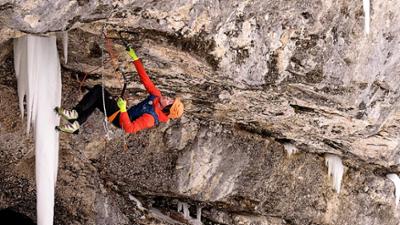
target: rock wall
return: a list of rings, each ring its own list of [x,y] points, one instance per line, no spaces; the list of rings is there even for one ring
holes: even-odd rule
[[[57,189],[56,224],[177,224],[190,222],[176,211],[179,202],[189,202],[192,217],[196,217],[196,207],[202,207],[204,224],[398,224],[399,213],[394,202],[394,184],[384,175],[398,172],[399,152],[398,102],[399,92],[399,38],[397,33],[400,16],[396,14],[400,2],[379,0],[371,2],[371,31],[367,36],[363,29],[364,19],[362,1],[257,1],[177,1],[59,1],[6,1],[0,4],[1,31],[0,45],[11,50],[9,38],[21,35],[18,31],[51,35],[56,31],[69,30],[69,60],[63,67],[63,104],[71,108],[83,94],[81,87],[100,83],[102,74],[106,85],[117,96],[122,86],[121,78],[116,77],[108,55],[104,48],[104,31],[118,55],[119,69],[130,79],[127,98],[132,105],[146,95],[125,52],[118,32],[133,45],[151,77],[164,94],[183,97],[186,110],[183,118],[151,130],[132,135],[125,135],[115,129],[111,140],[105,139],[101,114],[97,113],[85,124],[79,135],[61,135],[60,172]],[[32,138],[24,135],[24,123],[17,118],[16,86],[9,50],[0,52],[1,107],[5,109],[0,116],[1,143],[0,174],[0,207],[13,207],[34,218],[35,208]],[[342,158],[345,170],[340,194],[333,191],[324,161],[324,153],[336,154]],[[284,146],[290,146],[298,152],[289,157]],[[145,209],[136,202],[133,197],[138,198]]]

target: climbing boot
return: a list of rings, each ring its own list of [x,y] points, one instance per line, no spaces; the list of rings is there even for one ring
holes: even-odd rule
[[[68,133],[78,134],[80,126],[78,122],[79,121],[75,121],[75,122],[71,124],[71,123],[66,124],[61,126],[55,126],[56,130]]]
[[[76,110],[70,110],[64,109],[61,107],[56,107],[55,110],[58,114],[67,120],[74,120],[78,118],[78,114]]]

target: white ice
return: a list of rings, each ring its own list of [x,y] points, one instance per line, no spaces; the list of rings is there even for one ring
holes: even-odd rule
[[[189,207],[190,207],[188,203],[186,203],[178,202],[178,212],[182,212],[183,210],[183,215],[184,217],[190,224],[195,225],[203,225],[203,223],[201,221],[201,212],[202,208],[198,206],[197,209],[197,213],[196,218],[192,218],[190,215]]]
[[[63,47],[64,59],[64,63],[67,64],[68,60],[68,33],[69,32],[65,31],[61,33],[63,33]]]
[[[394,183],[395,187],[395,202],[396,206],[398,205],[400,198],[400,179],[398,175],[393,173],[386,175],[388,179],[389,179]]]
[[[185,219],[191,219],[189,209],[189,205],[186,203],[182,203],[183,209],[183,214]]]
[[[285,143],[284,146],[285,150],[286,150],[289,157],[293,154],[297,153],[298,151],[298,149],[293,144],[289,143]]]
[[[136,198],[130,194],[128,195],[130,196],[128,196],[130,200],[135,202],[139,210],[143,211],[147,210],[143,207],[143,204]]]
[[[338,156],[331,154],[325,154],[325,164],[327,165],[328,169],[328,176],[331,177],[332,175],[332,188],[338,193],[340,192],[341,184],[342,179],[344,171],[344,167],[342,163],[342,161]]]
[[[177,211],[180,212],[184,209],[183,208],[182,202],[179,201],[177,207]]]
[[[198,205],[197,209],[197,213],[196,218],[197,222],[201,223],[201,215],[202,207],[199,207]]]
[[[370,0],[363,0],[363,4],[364,18],[365,19],[364,22],[364,30],[366,34],[369,34],[370,30]]]
[[[30,132],[31,123],[34,131],[36,161],[35,159],[36,173],[37,207],[37,225],[53,225],[54,193],[57,175],[59,139],[54,127],[59,124],[59,117],[53,112],[54,107],[60,105],[61,101],[61,75],[59,59],[56,46],[56,37],[43,37],[28,35],[14,40],[14,63],[18,85],[19,107],[23,118],[24,112],[24,97],[26,102],[27,120],[27,132]]]

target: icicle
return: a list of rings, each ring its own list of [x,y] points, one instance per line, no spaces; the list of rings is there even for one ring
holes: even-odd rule
[[[182,213],[184,217],[190,224],[195,225],[203,225],[203,223],[201,221],[201,213],[202,207],[197,206],[197,213],[196,218],[192,218],[190,215],[189,207],[190,207],[188,203],[186,203],[178,201],[177,210],[178,212],[182,212]]]
[[[395,187],[395,202],[396,206],[398,205],[400,198],[400,179],[398,175],[393,173],[386,175],[388,179],[389,179],[394,183]]]
[[[64,59],[64,63],[67,64],[68,58],[68,31],[61,32],[63,33],[63,47]]]
[[[286,150],[289,157],[293,154],[297,153],[298,151],[298,150],[293,144],[289,143],[285,143],[284,146],[285,150]]]
[[[369,34],[370,30],[370,0],[363,0],[363,5],[364,17],[365,21],[364,22],[364,30],[365,34]]]
[[[27,94],[28,86],[28,79],[26,79],[27,69],[28,69],[27,64],[27,45],[26,36],[25,36],[18,39],[14,39],[14,65],[18,86],[19,107],[21,114],[21,118],[25,117],[24,116],[24,98],[28,93]]]
[[[189,205],[186,203],[182,203],[183,207],[183,214],[185,219],[191,219],[189,209]]]
[[[26,96],[27,126],[27,131],[29,132],[31,123],[34,130],[36,161],[35,159],[36,173],[37,207],[37,225],[53,225],[54,197],[54,191],[56,182],[58,162],[58,134],[54,128],[59,122],[59,117],[55,114],[53,110],[55,106],[59,106],[61,102],[61,73],[55,37],[41,37],[28,35],[14,40],[14,62],[18,86],[18,92],[21,114],[24,115],[23,101]]]
[[[177,212],[181,212],[183,210],[183,206],[181,202],[179,201],[178,200]]]
[[[338,156],[331,154],[326,154],[325,157],[325,163],[328,167],[328,176],[331,177],[332,175],[332,187],[338,194],[340,191],[341,183],[344,171],[344,167],[341,160]]]
[[[128,196],[130,200],[135,202],[138,209],[142,211],[145,211],[145,209],[142,204],[138,199],[133,196],[129,194]]]
[[[201,222],[201,213],[202,207],[199,207],[198,205],[197,209],[197,213],[196,218],[198,222]]]

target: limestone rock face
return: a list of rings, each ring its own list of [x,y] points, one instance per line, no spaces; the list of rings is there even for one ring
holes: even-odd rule
[[[130,104],[137,103],[146,96],[124,47],[123,38],[134,47],[151,78],[165,95],[181,96],[186,107],[183,118],[137,134],[125,135],[114,127],[110,140],[106,139],[102,124],[103,116],[98,111],[84,124],[79,135],[61,134],[60,170],[57,186],[56,224],[189,224],[195,221],[177,212],[178,205],[188,202],[191,217],[195,218],[197,209],[201,207],[203,224],[274,224],[330,224],[398,224],[399,212],[395,205],[394,184],[384,175],[399,172],[399,133],[400,59],[399,14],[400,2],[379,0],[371,1],[371,32],[365,35],[362,1],[303,0],[299,1],[219,1],[215,0],[193,1],[26,1],[0,1],[0,47],[5,50],[0,53],[0,103],[4,113],[0,114],[0,180],[0,207],[13,207],[34,218],[35,206],[32,139],[24,134],[25,122],[18,119],[16,81],[13,75],[10,38],[25,32],[60,36],[57,31],[69,30],[68,64],[63,64],[63,105],[72,108],[84,93],[82,87],[104,82],[114,95],[119,95],[123,84],[122,78],[117,75],[111,61],[117,62],[119,72],[125,73],[129,81],[127,98]],[[324,160],[324,153],[339,155],[345,168],[340,194],[333,191]],[[111,59],[106,46],[110,43],[116,56]],[[64,58],[60,39],[60,57]],[[289,157],[287,151],[296,152]]]

